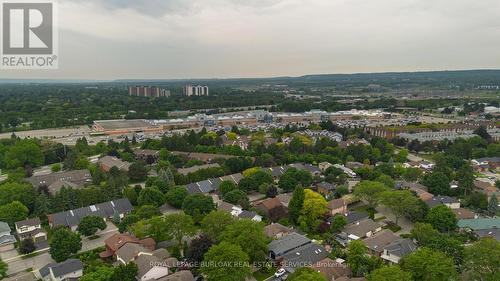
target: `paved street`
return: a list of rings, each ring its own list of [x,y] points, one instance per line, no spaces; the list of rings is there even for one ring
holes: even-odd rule
[[[44,266],[49,263],[54,262],[50,256],[47,249],[42,249],[44,250],[40,250],[38,255],[30,258],[23,259],[18,255],[4,260],[8,265],[8,270],[7,274],[11,275],[25,270],[31,268],[32,270],[36,270]],[[96,239],[92,240],[85,238],[82,239],[82,248],[80,252],[83,252],[97,248],[104,245],[104,240],[118,232],[118,230],[112,223],[108,222],[107,223],[109,227],[102,232],[97,234],[101,237]]]

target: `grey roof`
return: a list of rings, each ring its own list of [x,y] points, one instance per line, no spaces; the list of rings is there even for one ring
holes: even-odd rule
[[[116,256],[121,258],[126,263],[127,263],[133,260],[137,257],[139,253],[147,253],[152,255],[152,251],[147,249],[141,245],[134,243],[126,243],[126,244],[119,248],[116,252]]]
[[[307,265],[316,263],[322,260],[327,257],[329,253],[326,250],[323,246],[313,243],[309,243],[293,250],[283,255],[284,261],[284,266],[288,268],[296,268],[303,267]]]
[[[238,216],[240,218],[247,219],[251,219],[255,217],[256,215],[257,217],[257,213],[252,211],[243,210]]]
[[[442,204],[451,204],[460,202],[456,198],[448,196],[435,196],[431,199],[424,202],[428,205],[428,206],[432,208]]]
[[[500,157],[486,157],[482,158],[476,159],[476,161],[481,162],[500,162]]]
[[[81,170],[63,171],[53,173],[46,175],[33,176],[25,179],[30,183],[36,188],[43,185],[47,186],[51,194],[55,194],[64,186],[75,188],[80,188],[87,184],[91,182],[92,178],[90,171],[86,169]]]
[[[28,226],[28,227],[32,226],[36,226],[41,224],[40,219],[37,217],[29,219],[28,219],[16,222],[15,224],[16,228],[20,228],[24,226]]]
[[[300,170],[304,170],[309,172],[312,173],[319,173],[323,172],[317,167],[310,164],[294,163],[292,164],[289,165],[289,166]]]
[[[331,183],[325,182],[320,182],[322,183],[318,183],[317,186],[319,188],[321,188],[331,191],[335,190],[337,187],[336,185]]]
[[[43,277],[47,276],[50,272],[50,268],[51,269],[55,277],[61,277],[73,272],[80,270],[83,270],[83,266],[82,262],[78,259],[69,259],[60,263],[51,263],[39,269],[40,275]]]
[[[366,246],[373,251],[380,252],[382,252],[384,247],[400,239],[400,237],[392,232],[392,231],[385,229],[363,240]]]
[[[124,214],[132,211],[133,207],[130,202],[127,198],[119,199],[98,204],[76,209],[57,213],[48,215],[50,224],[53,226],[62,225],[70,227],[78,225],[82,218],[90,215],[97,216],[104,218],[108,218],[113,216],[116,210],[120,214]]]
[[[291,251],[307,244],[311,243],[310,239],[303,235],[293,232],[288,235],[276,240],[274,240],[268,244],[268,249],[276,255],[274,256],[281,256]]]
[[[193,274],[188,270],[182,270],[166,276],[156,280],[157,281],[193,281],[195,280]]]
[[[12,235],[2,235],[4,236],[0,236],[0,246],[1,246],[14,243],[17,241],[16,238]]]
[[[417,245],[410,239],[406,238],[407,239],[401,239],[394,242],[388,245],[384,248],[389,254],[394,255],[401,258],[413,252],[417,249]]]
[[[485,237],[490,237],[494,238],[498,241],[500,241],[500,229],[496,228],[491,228],[493,229],[485,229],[472,231],[480,238]]]
[[[288,166],[277,166],[273,167],[270,167],[269,170],[271,171],[271,175],[274,177],[279,177],[285,173],[288,168]]]
[[[2,221],[0,221],[0,233],[8,232],[9,234],[11,231],[11,230],[10,226],[6,223]]]
[[[373,231],[381,227],[382,226],[378,223],[370,219],[366,218],[364,219],[359,221],[355,223],[349,225],[344,228],[343,232],[350,234],[355,235],[361,238],[365,237],[367,232]]]
[[[235,173],[237,174],[233,174],[222,177],[209,179],[207,180],[197,182],[188,184],[186,186],[187,191],[191,194],[196,193],[208,193],[213,192],[218,189],[218,188],[222,182],[223,181],[231,181],[236,184],[240,183],[239,182],[243,177],[241,173]]]
[[[135,259],[134,262],[138,267],[138,271],[137,275],[140,279],[141,278],[147,273],[155,266],[159,266],[164,264],[164,260],[161,259],[153,255],[141,255]],[[125,245],[130,244],[129,242]]]
[[[360,211],[350,211],[345,215],[347,220],[347,224],[351,224],[361,220],[369,217],[368,213]]]
[[[105,156],[101,158],[98,161],[99,164],[104,165],[110,168],[114,166],[121,170],[123,170],[127,171],[132,163],[128,162],[113,156]]]

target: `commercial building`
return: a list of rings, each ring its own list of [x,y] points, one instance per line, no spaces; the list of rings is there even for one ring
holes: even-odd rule
[[[208,86],[203,86],[197,85],[199,86],[186,85],[184,88],[184,94],[187,96],[209,96],[209,90]]]
[[[128,89],[129,96],[150,97],[170,97],[171,94],[169,90],[163,89],[157,87],[147,86],[129,86]]]

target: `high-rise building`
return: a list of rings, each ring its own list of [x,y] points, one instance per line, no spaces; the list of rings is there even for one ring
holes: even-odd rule
[[[157,87],[145,86],[129,86],[128,88],[128,92],[130,96],[151,97],[170,97],[171,94],[169,90],[163,89]]]
[[[203,86],[197,85],[199,86],[186,85],[184,88],[184,94],[187,96],[209,96],[209,90],[208,86]]]

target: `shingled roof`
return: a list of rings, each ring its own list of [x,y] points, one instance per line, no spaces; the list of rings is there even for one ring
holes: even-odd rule
[[[115,211],[120,214],[124,214],[132,211],[133,207],[130,202],[127,198],[119,199],[98,204],[76,209],[68,211],[65,211],[48,215],[49,223],[53,226],[63,225],[68,227],[77,226],[82,218],[89,216],[98,216],[104,218],[108,218],[114,215]]]

